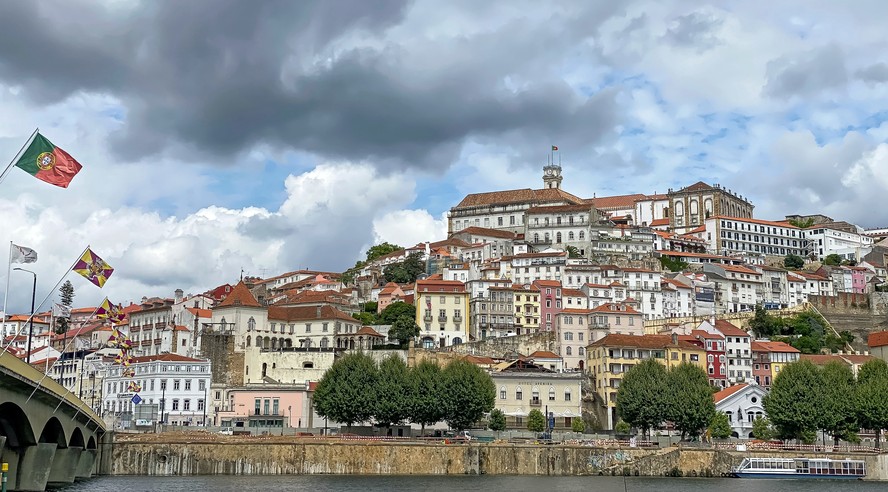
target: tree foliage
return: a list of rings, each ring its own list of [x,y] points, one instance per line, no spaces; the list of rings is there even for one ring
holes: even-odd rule
[[[403,249],[402,247],[386,242],[370,247],[366,253],[364,260],[357,261],[353,267],[345,271],[342,275],[342,282],[347,285],[353,283],[356,274],[370,262],[384,256]]]
[[[582,258],[582,256],[578,248],[574,246],[567,246],[565,250],[568,252],[568,257],[571,258]]]
[[[832,266],[837,266],[842,264],[842,257],[839,255],[834,253],[826,256],[823,261],[823,265]]]
[[[624,420],[620,419],[614,426],[614,430],[617,435],[628,435],[631,430],[631,425]]]
[[[581,433],[585,432],[586,426],[584,420],[581,418],[573,418],[571,422],[571,427],[573,432]]]
[[[416,319],[416,309],[414,305],[403,302],[395,302],[388,305],[377,317],[378,324],[387,325],[393,325],[397,319],[403,316],[407,316],[412,319]]]
[[[400,424],[409,418],[409,405],[412,394],[408,367],[401,357],[390,355],[379,364],[377,383],[375,388],[376,402],[374,408],[373,418],[377,425],[386,427]]]
[[[423,431],[427,425],[431,425],[440,421],[444,418],[445,412],[441,403],[443,390],[443,384],[440,366],[435,363],[424,359],[415,366],[410,372],[410,379],[411,397],[408,409],[411,421],[421,425]]]
[[[356,313],[352,313],[352,317],[360,321],[364,325],[373,325],[377,324],[377,318],[372,313],[364,312],[360,312]]]
[[[804,229],[810,227],[814,225],[814,219],[809,217],[804,219],[791,219],[786,222],[796,227]]]
[[[73,284],[68,280],[66,280],[59,289],[60,297],[60,304],[68,308],[71,308],[75,294]],[[67,331],[69,327],[69,317],[65,316],[60,316],[56,318],[55,334],[61,334]]]
[[[668,373],[663,365],[653,359],[646,359],[629,370],[624,377],[617,392],[616,405],[618,415],[629,424],[645,432],[661,423],[669,417]]]
[[[349,427],[355,423],[367,422],[373,417],[377,399],[376,390],[378,379],[378,373],[376,364],[370,356],[361,353],[347,355],[335,362],[318,383],[314,396],[314,405],[318,414],[331,420],[344,423]]]
[[[717,439],[726,439],[731,436],[732,430],[729,419],[726,413],[722,412],[714,412],[713,416],[709,424],[709,433],[712,438]]]
[[[450,362],[442,372],[442,403],[445,413],[445,419],[452,428],[462,430],[470,427],[484,415],[494,409],[495,395],[495,386],[490,376],[477,366],[461,359]]]
[[[846,331],[837,336],[827,329],[826,321],[817,313],[808,311],[797,313],[785,319],[771,314],[760,306],[757,305],[754,316],[749,322],[750,329],[757,337],[770,338],[776,341],[784,341],[805,354],[819,354],[823,348],[827,348],[834,352],[844,349],[846,344],[851,343],[854,339],[854,335]]]
[[[659,258],[662,267],[672,272],[681,272],[686,270],[689,266],[689,264],[679,259],[672,258],[668,256],[664,255]]]
[[[531,409],[528,415],[527,425],[527,429],[532,432],[542,432],[546,427],[546,419],[542,412],[538,409]]]
[[[490,430],[499,432],[506,429],[506,419],[505,415],[502,410],[498,409],[494,409],[490,411],[488,426]]]
[[[673,422],[676,429],[680,430],[683,438],[687,435],[695,437],[703,433],[710,424],[715,413],[715,406],[712,394],[712,387],[709,383],[708,376],[704,370],[698,366],[690,363],[683,363],[672,368],[668,374],[668,401],[667,418]]]
[[[409,255],[403,262],[387,265],[383,270],[383,275],[386,282],[405,283],[411,283],[416,281],[419,276],[425,272],[425,263],[422,258],[423,254],[417,252]]]
[[[406,315],[402,315],[396,319],[389,330],[388,335],[390,340],[397,340],[402,345],[420,335],[420,329],[413,317]]]
[[[790,254],[784,258],[784,266],[789,269],[800,269],[805,266],[804,259],[798,255]]]
[[[882,429],[888,429],[888,364],[880,359],[873,359],[862,365],[858,372],[858,377],[855,395],[855,408],[857,420],[863,428],[875,430],[876,434],[876,447],[879,447]]]
[[[766,441],[772,440],[775,436],[775,430],[770,420],[767,417],[759,416],[754,419],[752,429],[752,434],[755,439]]]
[[[821,389],[824,399],[823,406],[824,410],[821,415],[820,429],[832,435],[837,446],[840,439],[851,441],[856,440],[856,432],[859,427],[856,420],[855,401],[855,379],[850,367],[834,360],[820,370],[824,385]]]
[[[821,426],[825,409],[823,389],[823,377],[819,369],[809,361],[804,360],[786,365],[773,381],[771,391],[764,399],[763,406],[775,428],[778,438],[804,440]]]

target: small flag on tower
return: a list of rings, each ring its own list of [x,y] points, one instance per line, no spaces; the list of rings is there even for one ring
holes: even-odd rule
[[[33,263],[37,261],[37,255],[36,251],[30,248],[13,244],[11,244],[10,263]]]
[[[555,152],[553,151],[557,151],[559,150],[557,146],[553,145],[552,144],[551,148],[552,151]]]

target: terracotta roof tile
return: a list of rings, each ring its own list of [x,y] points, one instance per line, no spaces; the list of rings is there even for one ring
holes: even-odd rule
[[[663,226],[668,226],[670,222],[671,221],[667,218],[664,218],[660,219],[656,219],[652,221],[648,224],[652,227]]]
[[[285,321],[289,322],[296,321],[329,320],[335,319],[357,323],[356,319],[344,312],[332,306],[326,305],[320,306],[269,306],[268,311],[268,319],[271,321]]]
[[[751,347],[754,352],[769,352],[792,353],[800,353],[800,351],[789,345],[784,342],[780,342],[752,341]]]
[[[557,359],[561,359],[562,357],[550,351],[536,351],[528,356],[528,358],[536,358]]]
[[[526,215],[557,213],[582,212],[588,212],[596,208],[591,204],[580,204],[578,205],[562,205],[536,206],[532,207],[525,211]]]
[[[726,336],[749,336],[749,333],[741,329],[729,322],[725,320],[718,319],[715,324],[715,328],[721,333]]]
[[[598,197],[585,200],[588,203],[590,203],[599,209],[606,210],[629,209],[634,207],[636,201],[645,199],[648,197],[643,194],[630,194],[628,195],[623,195],[604,197]]]
[[[262,307],[242,280],[232,289],[231,293],[216,307],[240,306],[249,307]]]
[[[474,235],[509,239],[513,239],[516,237],[516,233],[510,231],[486,228],[474,226],[471,226],[455,232],[454,234],[470,234]]]
[[[800,229],[785,221],[772,221],[760,219],[725,216],[715,216],[711,219],[721,220],[722,219],[742,222],[775,227],[780,227],[792,229]]]
[[[882,331],[878,332],[874,332],[869,334],[867,343],[869,347],[877,347],[888,346],[888,331]]]
[[[713,394],[714,403],[718,403],[730,396],[746,388],[749,384],[744,383],[742,384],[734,385],[723,389]]]
[[[543,189],[533,190],[527,188],[523,189],[468,194],[455,208],[462,208],[500,204],[521,203],[541,203],[563,201],[575,204],[583,203],[581,199],[571,194],[559,189]]]
[[[606,313],[629,314],[641,314],[632,307],[627,305],[621,305],[614,303],[604,303],[590,310],[593,312],[598,313]]]
[[[679,190],[678,189],[678,193],[687,192],[701,191],[705,191],[715,189],[710,185],[701,181],[695,183]]]
[[[611,333],[591,344],[591,346],[632,347],[652,349],[663,349],[676,346],[673,342],[671,335],[631,335]],[[679,348],[701,350],[701,348],[691,343],[679,339],[677,345]]]

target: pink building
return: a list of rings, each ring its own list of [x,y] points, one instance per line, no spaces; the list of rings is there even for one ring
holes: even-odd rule
[[[384,309],[394,302],[402,302],[406,301],[407,296],[401,286],[393,282],[388,282],[378,294],[377,313],[381,313]]]
[[[562,289],[561,282],[556,280],[536,280],[532,284],[540,290],[540,331],[553,331],[555,325],[556,317],[562,310]]]
[[[222,407],[216,412],[215,425],[232,428],[272,431],[285,428],[312,428],[313,424],[310,393],[304,383],[294,385],[273,385],[251,386],[227,389]]]
[[[868,279],[868,274],[870,271],[864,267],[852,266],[854,267],[848,267],[851,272],[852,293],[866,293],[866,287]]]

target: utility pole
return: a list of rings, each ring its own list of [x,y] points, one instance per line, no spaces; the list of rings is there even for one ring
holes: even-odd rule
[[[37,276],[35,272],[18,267],[13,269],[33,274],[32,298],[31,303],[31,312],[27,342],[27,349],[26,362],[30,365],[31,355],[31,346],[32,342],[35,304],[35,300]]]

